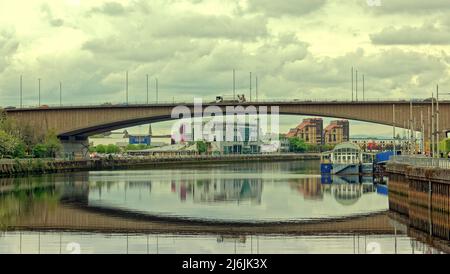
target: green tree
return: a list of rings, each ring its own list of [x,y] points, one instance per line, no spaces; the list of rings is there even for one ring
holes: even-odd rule
[[[448,155],[450,151],[450,138],[449,138],[442,140],[440,143],[440,150],[443,154],[444,157],[448,157]]]
[[[94,146],[89,146],[88,151],[90,152],[88,153],[92,153],[96,152],[96,147]]]
[[[37,129],[34,127],[28,124],[23,124],[25,125],[21,125],[19,135],[21,139],[24,143],[28,152],[31,152],[32,149],[35,145],[39,143],[43,143],[45,139],[45,135],[42,131],[42,129]]]
[[[13,157],[14,156],[16,158],[25,158],[26,154],[26,149],[27,149],[26,145],[22,142],[19,142],[14,149]]]
[[[60,141],[57,137],[56,133],[53,131],[49,131],[45,138],[44,144],[46,148],[47,152],[47,156],[50,157],[55,158],[58,152],[61,150],[62,146],[61,142]]]
[[[110,145],[107,145],[106,149],[106,153],[111,154],[118,153],[120,152],[120,148],[116,145],[112,144],[108,144]]]
[[[333,150],[334,146],[335,145],[328,144],[324,144],[322,147],[322,151],[328,151]]]
[[[290,151],[295,152],[304,152],[308,149],[308,145],[306,144],[304,140],[297,137],[293,137],[289,138]]]
[[[202,154],[206,153],[208,148],[206,143],[203,141],[197,141],[196,143],[198,152],[201,154]]]
[[[9,156],[13,156],[17,146],[19,146],[20,142],[20,140],[16,137],[8,133],[3,130],[0,130],[0,157]]]
[[[14,140],[14,152],[7,152],[12,156],[20,158],[24,157],[28,154],[33,154],[33,150],[36,145],[40,143],[45,143],[46,137],[44,133],[44,129],[34,127],[27,123],[18,125],[13,119],[8,118],[6,113],[0,109],[0,130],[9,135],[9,136],[13,136],[12,140]],[[2,145],[4,147],[8,146],[8,142]],[[54,150],[55,148],[52,144],[50,149]],[[5,136],[3,133],[3,137]]]
[[[35,158],[43,158],[47,157],[48,153],[47,150],[47,146],[46,148],[45,144],[40,143],[35,145],[32,150],[32,153]]]
[[[101,144],[98,145],[94,148],[96,148],[96,152],[98,153],[102,153],[102,154],[106,153],[106,146]]]

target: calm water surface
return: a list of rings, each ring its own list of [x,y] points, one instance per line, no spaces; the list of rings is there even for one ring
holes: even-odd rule
[[[179,167],[63,174],[9,179],[0,179],[0,253],[242,253],[438,253],[446,250],[446,243],[426,243],[411,235],[402,223],[388,214],[389,204],[386,181],[379,178],[363,177],[333,177],[325,178],[318,175],[318,161],[295,162],[221,164],[213,165],[195,165]]]

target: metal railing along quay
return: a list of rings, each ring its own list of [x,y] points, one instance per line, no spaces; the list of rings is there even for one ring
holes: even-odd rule
[[[390,161],[394,163],[407,164],[412,166],[429,167],[433,167],[445,169],[450,169],[450,159],[440,158],[434,158],[422,156],[404,155],[396,155],[398,156],[393,156]]]

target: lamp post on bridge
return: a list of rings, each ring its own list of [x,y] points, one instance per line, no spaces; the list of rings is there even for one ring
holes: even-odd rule
[[[358,71],[356,68],[356,92],[355,90],[356,94],[355,93],[356,96],[356,101],[358,101]]]
[[[353,66],[351,68],[351,88],[352,94],[351,99],[353,103],[354,100],[359,101],[358,96],[358,79],[359,81],[358,73],[358,69],[356,69],[355,70]],[[362,77],[362,101],[365,101],[365,74],[363,74]],[[354,78],[354,76],[354,70],[356,71],[356,74]],[[354,83],[355,81],[355,86],[354,87]]]
[[[255,80],[256,84],[256,88],[255,86],[256,90],[256,102],[258,102],[258,76],[254,77],[257,78]]]
[[[252,100],[252,72],[250,72],[250,76],[249,80],[250,78],[249,85],[249,92],[250,90],[249,98],[251,102]]]
[[[407,148],[409,154],[417,154],[417,131],[420,131],[420,139],[421,143],[419,149],[420,147],[421,154],[424,154],[425,147],[424,142],[425,144],[425,126],[423,116],[424,106],[413,106],[413,102],[414,101],[410,100],[409,115],[409,119],[406,121],[404,121],[404,126],[408,133],[408,138],[409,142]],[[420,120],[418,121],[419,117],[413,115],[413,109],[420,109]]]
[[[158,105],[158,91],[159,93],[158,87],[159,89],[158,84],[158,78],[155,79],[155,83],[156,97],[156,102]]]
[[[128,71],[126,71],[126,104],[127,106],[129,102],[128,97]]]
[[[149,76],[147,73],[146,78],[146,103],[148,106],[149,100]]]
[[[22,75],[20,75],[20,108],[24,107],[23,106],[23,96],[22,91],[23,91],[22,87],[23,89],[22,82]]]
[[[432,132],[431,136],[432,140],[432,145],[433,157],[436,158],[440,158],[440,125],[440,120],[439,99],[439,86],[437,83],[436,88],[436,98],[434,98],[434,93],[432,93],[431,103],[432,115],[431,113],[432,120],[431,122]],[[444,95],[450,95],[450,93],[444,93]]]
[[[41,78],[38,78],[38,105],[40,108],[41,104]]]
[[[354,99],[354,89],[353,82],[354,84],[353,75],[354,75],[353,71],[353,67],[351,67],[351,92],[352,90],[351,100],[353,103]]]
[[[62,82],[60,82],[59,85],[59,95],[60,95],[59,97],[60,101],[59,99],[60,103],[60,108],[62,105]]]
[[[362,78],[362,82],[363,80],[362,84],[363,86],[362,85],[363,90],[362,91],[363,101],[365,101],[365,76],[363,73]]]

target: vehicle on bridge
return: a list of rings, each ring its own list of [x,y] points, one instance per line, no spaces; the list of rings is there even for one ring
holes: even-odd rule
[[[236,100],[233,95],[216,96],[215,104],[216,103],[241,103],[246,102],[245,95],[243,94],[239,94],[238,93],[237,98]]]

